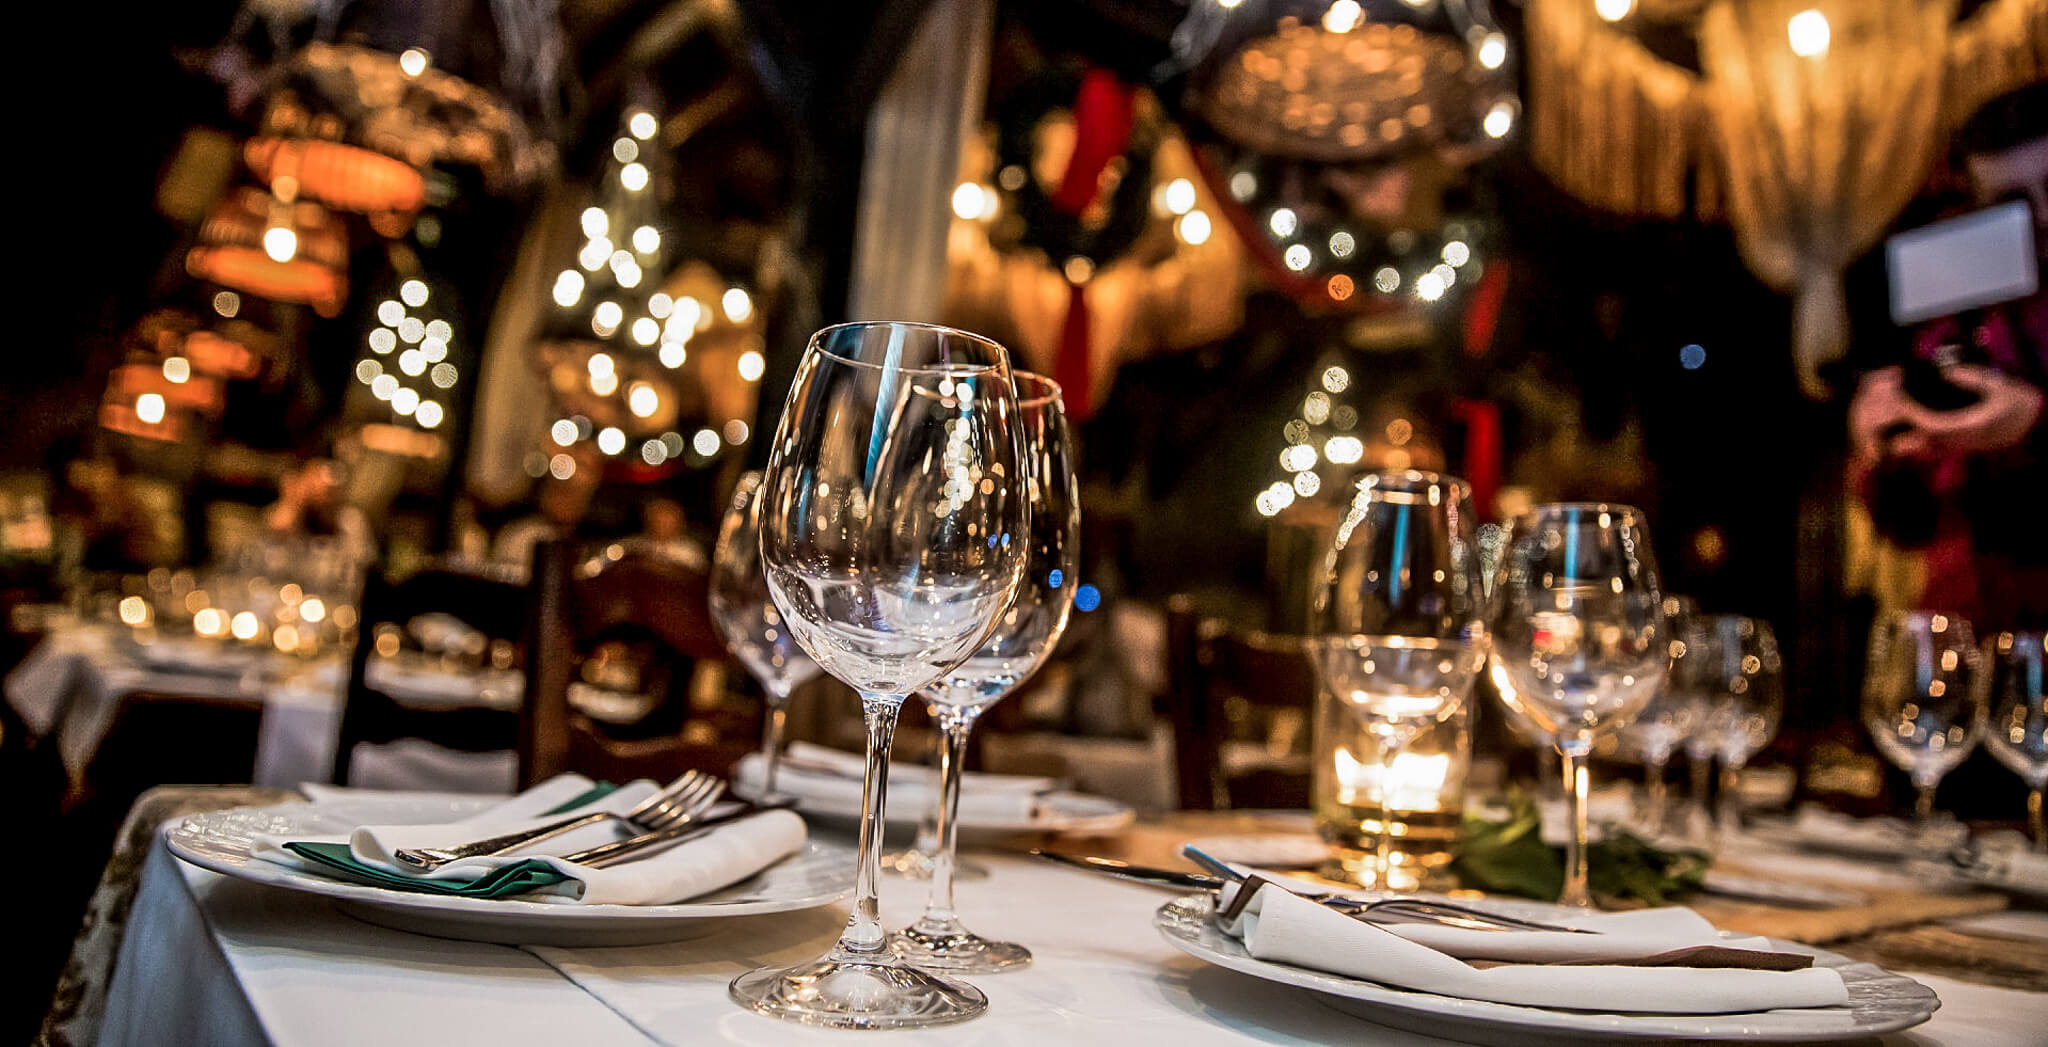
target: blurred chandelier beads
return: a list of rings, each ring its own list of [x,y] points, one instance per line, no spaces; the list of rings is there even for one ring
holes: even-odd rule
[[[461,368],[451,359],[456,331],[445,317],[452,314],[445,289],[438,293],[425,279],[415,276],[401,280],[392,295],[377,303],[352,373],[356,381],[390,412],[387,421],[404,421],[424,430],[442,429],[448,418],[454,391],[461,377]]]
[[[1489,227],[1482,200],[1430,201],[1469,166],[1498,150],[1518,126],[1521,104],[1514,91],[1516,53],[1485,0],[1244,0],[1195,2],[1174,38],[1177,60],[1188,73],[1184,104],[1211,186],[1272,283],[1313,309],[1368,312],[1420,308],[1460,296],[1479,276],[1478,247]]]

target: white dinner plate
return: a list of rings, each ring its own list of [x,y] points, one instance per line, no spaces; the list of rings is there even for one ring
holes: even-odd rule
[[[1474,1043],[1509,1045],[1580,1043],[1591,1040],[1734,1040],[1752,1042],[1818,1042],[1871,1037],[1921,1024],[1941,1005],[1933,990],[1913,980],[1841,956],[1794,943],[1772,940],[1773,948],[1814,955],[1816,964],[1840,971],[1851,998],[1847,1008],[1791,1009],[1724,1015],[1610,1014],[1539,1008],[1464,999],[1399,988],[1251,957],[1241,942],[1215,926],[1209,895],[1182,897],[1159,908],[1153,923],[1171,945],[1206,962],[1265,980],[1312,990],[1321,1003],[1379,1025]],[[1560,919],[1570,914],[1560,907],[1536,903],[1459,901],[1463,905],[1483,904],[1508,914],[1535,919]]]
[[[223,642],[176,637],[159,637],[148,643],[134,643],[130,645],[137,663],[155,671],[201,675],[239,676],[257,666],[264,653],[250,648],[226,646]]]
[[[729,917],[800,910],[838,902],[851,894],[855,849],[813,837],[802,851],[741,882],[684,903],[664,905],[571,904],[517,899],[479,899],[404,892],[333,879],[252,856],[252,847],[259,834],[343,835],[364,824],[417,824],[453,821],[500,802],[503,798],[401,793],[378,796],[353,796],[324,803],[295,803],[228,810],[192,816],[166,830],[166,844],[182,860],[224,875],[327,897],[348,913],[368,922],[438,937],[522,945],[601,946],[676,941],[710,933]]]

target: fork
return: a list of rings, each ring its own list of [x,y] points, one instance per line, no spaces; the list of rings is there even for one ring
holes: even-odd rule
[[[464,858],[504,854],[612,817],[646,833],[688,824],[722,798],[728,784],[721,778],[691,770],[624,813],[598,811],[533,828],[445,848],[411,848],[395,851],[396,859],[419,871],[432,871],[450,862]]]

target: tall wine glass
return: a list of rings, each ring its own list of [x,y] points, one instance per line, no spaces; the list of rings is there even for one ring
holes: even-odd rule
[[[2027,805],[2030,834],[2036,853],[2048,853],[2048,825],[2044,825],[2044,794],[2048,794],[2048,687],[2044,687],[2044,675],[2048,675],[2048,634],[2038,630],[2003,632],[1987,643],[1989,720],[1983,740],[1994,757],[2023,779],[2029,790]]]
[[[1935,793],[1940,780],[1972,752],[1984,720],[1984,690],[1981,685],[1982,657],[1969,622],[1950,613],[1915,611],[1889,614],[1874,624],[1861,706],[1864,721],[1879,751],[1910,775],[1917,793],[1915,811],[1920,834],[1927,837],[1933,826]]]
[[[1672,631],[1668,645],[1672,661],[1666,680],[1642,712],[1621,731],[1622,742],[1645,766],[1645,803],[1639,818],[1652,835],[1664,832],[1668,810],[1667,763],[1678,747],[1696,732],[1703,707],[1694,680],[1700,659],[1688,657],[1694,653],[1683,638],[1699,612],[1696,602],[1686,596],[1666,595],[1663,608]]]
[[[957,848],[961,774],[970,735],[980,714],[1023,684],[1051,653],[1065,629],[1074,600],[1081,512],[1060,386],[1040,376],[1021,371],[1014,373],[1025,464],[1020,476],[1030,505],[1026,575],[1017,597],[990,639],[965,662],[920,693],[942,734],[940,800],[936,851],[927,906],[920,919],[892,937],[892,949],[920,967],[986,973],[1027,965],[1032,955],[1023,945],[981,938],[963,926],[954,908],[953,870]]]
[[[760,536],[762,472],[750,470],[741,476],[720,526],[709,581],[709,600],[713,618],[726,646],[763,689],[767,707],[763,723],[764,796],[776,796],[776,778],[790,697],[796,688],[817,676],[821,670],[803,650],[772,599],[762,561]]]
[[[1370,474],[1360,480],[1346,516],[1338,530],[1316,598],[1311,648],[1322,684],[1356,714],[1379,748],[1378,828],[1373,870],[1374,884],[1382,890],[1390,887],[1391,801],[1397,756],[1422,730],[1453,715],[1465,702],[1488,652],[1485,584],[1475,538],[1469,486],[1462,480],[1417,470]]]
[[[804,649],[824,670],[859,692],[868,733],[855,903],[840,941],[820,959],[787,968],[764,968],[737,977],[728,990],[735,1001],[758,1012],[808,1024],[847,1028],[915,1028],[972,1018],[987,1009],[979,989],[912,966],[892,953],[878,914],[877,883],[890,745],[905,696],[944,678],[982,646],[1017,595],[1025,563],[1030,521],[1016,399],[1006,350],[988,339],[940,326],[871,321],[826,328],[815,335],[798,366],[771,448],[762,491],[761,544],[772,600]]]
[[[1502,696],[1551,736],[1559,754],[1570,823],[1562,904],[1590,907],[1586,868],[1588,775],[1585,762],[1598,738],[1619,730],[1639,714],[1665,680],[1669,661],[1669,629],[1663,611],[1663,596],[1642,513],[1628,506],[1596,503],[1541,505],[1514,524],[1496,588],[1495,646],[1513,687]]]
[[[1723,834],[1741,829],[1740,778],[1748,760],[1774,737],[1782,718],[1784,703],[1782,662],[1773,631],[1767,622],[1739,615],[1707,615],[1696,620],[1698,634],[1686,659],[1698,668],[1687,673],[1698,680],[1705,705],[1697,732],[1721,760],[1723,777],[1716,823]]]

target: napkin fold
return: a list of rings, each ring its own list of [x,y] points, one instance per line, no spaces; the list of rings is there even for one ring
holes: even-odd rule
[[[1241,939],[1254,957],[1419,991],[1506,1004],[1602,1012],[1682,1014],[1713,1014],[1846,1005],[1847,993],[1840,976],[1832,969],[1772,970],[1670,966],[1671,953],[1702,947],[1770,950],[1764,938],[1725,939],[1693,911],[1678,907],[1586,916],[1572,925],[1599,933],[1476,930],[1418,923],[1368,924],[1272,884],[1264,884],[1223,930]]]
[[[659,788],[645,779],[612,790],[579,775],[562,775],[468,818],[446,823],[360,826],[346,836],[262,836],[251,850],[255,857],[326,875],[337,875],[380,887],[462,897],[523,899],[568,904],[656,905],[679,902],[736,883],[802,848],[807,836],[803,820],[787,810],[769,811],[714,829],[701,837],[607,867],[595,868],[563,860],[560,856],[632,835],[631,828],[612,818],[540,843],[518,855],[460,859],[425,873],[395,861],[395,850],[421,846],[446,846],[540,825],[577,813],[628,811]]]
[[[1968,840],[1968,826],[1946,818],[1924,829],[1903,820],[1892,818],[1857,818],[1809,804],[1800,807],[1795,814],[1792,829],[1799,839],[1810,844],[1836,849],[1930,853],[1944,851]]]
[[[865,770],[865,756],[798,741],[788,747],[778,767],[776,789],[800,803],[828,809],[858,811],[861,799]],[[962,775],[960,819],[966,827],[981,823],[1012,824],[1028,820],[1035,812],[1040,795],[1057,787],[1053,778],[968,772]],[[889,800],[894,811],[922,813],[938,800],[939,776],[936,768],[892,762],[889,778]],[[735,768],[734,781],[745,794],[759,797],[765,786],[765,757],[757,752],[744,757]]]

